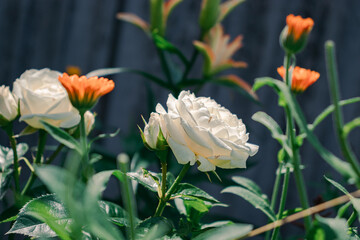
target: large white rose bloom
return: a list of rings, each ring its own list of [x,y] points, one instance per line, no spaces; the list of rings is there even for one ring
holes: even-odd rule
[[[24,121],[32,127],[37,128],[43,128],[43,127],[40,121],[41,120],[58,127],[69,128],[78,124],[80,120],[80,116],[78,112],[71,104],[66,91],[59,81],[58,78],[60,72],[49,70],[51,69],[45,69],[37,70],[33,69],[25,71],[14,83],[14,89],[13,91],[20,101],[20,121]]]
[[[167,101],[168,112],[165,110],[161,104],[156,105],[156,110],[160,115],[160,125],[162,132],[174,154],[177,160],[181,164],[188,164],[193,165],[197,162],[200,164],[198,169],[204,172],[216,170],[216,167],[228,169],[235,168],[245,168],[247,158],[256,154],[258,150],[258,146],[253,144],[247,143],[249,135],[243,122],[228,110],[209,98],[201,97],[196,97],[188,91],[182,91],[177,99],[170,94]]]
[[[9,89],[9,87],[7,86],[2,85],[0,88],[0,118],[4,118],[5,122],[10,122],[14,120],[17,117],[18,113],[18,105],[16,100],[13,95]]]

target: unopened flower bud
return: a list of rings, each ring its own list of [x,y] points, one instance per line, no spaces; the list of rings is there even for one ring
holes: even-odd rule
[[[15,119],[18,115],[18,105],[16,99],[10,91],[8,86],[1,86],[0,89],[0,126],[4,126],[8,124]]]
[[[291,14],[286,17],[286,25],[282,32],[280,36],[280,43],[286,52],[293,54],[300,52],[305,46],[307,42],[308,36],[314,25],[314,21],[310,18],[305,18],[305,19],[300,16],[295,16]]]
[[[152,150],[158,150],[156,151],[166,150],[167,148],[167,143],[164,137],[160,128],[160,117],[158,113],[151,113],[150,118],[148,124],[144,119],[145,126],[143,132],[140,128],[141,132],[141,135],[144,143],[146,147]]]

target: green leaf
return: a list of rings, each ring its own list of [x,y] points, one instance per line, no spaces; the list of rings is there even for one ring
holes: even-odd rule
[[[340,207],[337,213],[337,218],[339,218],[343,217],[346,212],[351,204],[351,202],[347,202],[347,203]]]
[[[142,76],[151,81],[167,89],[171,90],[171,86],[167,85],[169,84],[167,83],[161,79],[146,72],[140,71],[142,70],[137,70],[126,68],[103,68],[105,69],[101,69],[95,70],[85,75],[88,77],[99,76],[103,76],[116,74],[123,73],[133,73]]]
[[[3,147],[5,146],[0,146],[0,172],[2,172],[9,168],[13,163],[14,159],[13,151],[11,148]],[[16,146],[18,157],[18,158],[22,157],[28,150],[28,145],[24,143],[20,143]]]
[[[158,192],[161,184],[161,173],[156,173],[148,171],[147,170],[143,168],[142,171],[134,172],[128,172],[127,175],[129,177],[133,180],[142,185],[149,190],[154,192]],[[167,177],[166,175],[167,181],[166,186],[169,188],[172,184],[174,181],[174,177],[171,173],[167,173]]]
[[[347,235],[348,227],[345,219],[331,218],[324,218],[318,215],[315,216],[317,217],[315,217],[317,221],[315,222],[310,230],[309,234],[307,238],[309,240],[345,240],[349,239],[349,236]]]
[[[75,150],[80,154],[82,154],[82,150],[80,145],[78,141],[69,134],[63,130],[54,126],[43,121],[41,121],[45,129],[54,139],[63,144],[69,148]]]
[[[345,137],[348,136],[348,135],[354,128],[359,127],[360,127],[360,117],[359,117],[357,118],[356,118],[349,122],[344,125],[343,129],[343,133]]]
[[[244,188],[235,186],[230,186],[232,187],[228,187],[221,191],[221,193],[231,193],[239,196],[250,203],[251,204],[256,208],[260,210],[268,216],[272,221],[276,221],[276,216],[269,204],[265,199],[250,191]]]
[[[163,217],[152,217],[147,219],[146,219],[138,224],[135,230],[136,230],[136,239],[147,240],[157,239],[162,237],[168,233],[173,229],[173,226],[171,222],[167,219]]]
[[[252,89],[251,85],[236,75],[232,74],[228,75],[227,75],[209,79],[209,83],[212,83],[223,86],[228,87],[238,92],[257,104],[259,104],[258,97],[254,91]]]
[[[344,194],[349,195],[349,193],[342,185],[335,181],[329,178],[324,175],[324,178],[334,186],[344,193]]]
[[[91,140],[89,144],[91,145],[94,142],[100,139],[108,138],[112,138],[118,135],[120,131],[119,127],[114,133],[108,133],[100,134],[96,137]]]
[[[171,195],[171,198],[179,198],[177,197],[187,200],[195,199],[199,199],[212,203],[220,203],[220,202],[210,195],[204,191],[190,184],[186,183],[180,183],[178,186],[177,190]]]
[[[225,240],[231,240],[240,238],[246,236],[253,228],[253,226],[248,224],[233,224],[231,225],[227,225],[222,227],[211,229],[205,232],[200,234],[194,238],[192,239],[195,240],[220,240],[218,239]]]
[[[10,168],[14,161],[13,149],[2,146],[0,146],[0,200],[4,197],[7,191],[10,186],[13,170],[14,169]],[[28,149],[28,145],[24,143],[19,143],[16,147],[18,155],[18,158],[22,157],[27,151]]]
[[[154,32],[153,31],[152,37],[157,48],[176,54],[184,64],[184,65],[188,65],[189,63],[189,61],[187,59],[178,48],[164,38],[158,34]]]
[[[291,112],[302,132],[306,133],[307,139],[323,159],[336,170],[340,173],[345,177],[349,179],[358,179],[357,175],[352,168],[349,163],[343,161],[324,148],[320,142],[317,138],[308,127],[305,117],[302,112],[300,107],[295,98],[288,87],[284,82],[271,78],[265,77],[265,78],[257,78],[253,87],[255,91],[256,90],[266,85],[272,87],[279,95],[284,97],[289,108],[290,108]]]
[[[350,195],[350,194],[342,185],[335,181],[325,176],[323,177],[334,186],[345,194],[349,196],[350,198],[350,200],[354,208],[357,212],[360,212],[360,200],[359,198],[355,198]],[[359,215],[359,219],[360,221],[360,217]]]
[[[11,222],[16,220],[18,216],[16,215],[11,217],[10,217],[4,220],[0,221],[0,224],[3,223]]]
[[[233,178],[231,179],[236,183],[247,189],[261,197],[265,199],[269,198],[264,194],[262,192],[260,188],[256,183],[249,179],[244,177],[238,176],[231,177]]]
[[[0,200],[3,199],[3,198],[5,195],[10,186],[11,178],[13,171],[12,169],[6,169],[5,171],[1,172],[0,173]]]
[[[206,224],[202,224],[201,227],[202,230],[221,227],[228,225],[230,225],[235,224],[231,221],[226,220],[224,221],[217,221],[212,223]]]
[[[287,138],[283,133],[283,132],[280,127],[274,119],[264,112],[258,111],[260,112],[255,113],[252,117],[253,120],[258,122],[264,125],[271,133],[273,138],[277,140],[280,144],[286,151],[289,156],[292,156],[292,151],[290,147],[287,143]]]
[[[11,229],[6,233],[20,234],[33,237],[54,237],[58,235],[54,231],[48,224],[43,221],[39,220],[39,216],[43,215],[42,212],[43,211],[47,212],[46,217],[51,218],[54,220],[56,219],[55,223],[63,228],[60,232],[66,236],[67,229],[68,230],[72,220],[70,219],[64,206],[55,196],[54,194],[49,194],[33,199],[29,202],[21,209],[15,222]],[[66,239],[70,239],[69,237]],[[51,221],[47,222],[50,223]],[[51,225],[55,226],[54,224]]]
[[[117,225],[122,227],[124,226],[128,227],[131,225],[130,224],[128,220],[128,214],[123,208],[116,204],[111,202],[105,201],[99,201],[99,205],[102,211],[108,216],[111,221]],[[136,225],[139,221],[140,223],[140,220],[136,218]]]

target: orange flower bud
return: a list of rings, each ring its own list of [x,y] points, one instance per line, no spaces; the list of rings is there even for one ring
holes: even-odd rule
[[[320,76],[318,72],[296,66],[292,72],[292,82],[291,87],[292,91],[296,93],[300,93],[304,91],[311,85],[317,81]],[[284,80],[285,76],[285,69],[282,65],[281,67],[277,68],[277,71]]]
[[[280,42],[283,48],[289,53],[296,53],[301,51],[305,47],[307,40],[309,34],[313,27],[314,23],[313,19],[309,18],[304,19],[300,16],[295,16],[291,14],[286,17],[286,25],[282,32],[280,36]]]
[[[114,82],[106,78],[101,77],[101,78],[96,77],[92,77],[88,78],[85,76],[71,75],[70,77],[67,73],[63,73],[59,78],[59,80],[66,90],[69,96],[69,98],[73,106],[79,110],[80,112],[84,112],[92,108],[100,97],[110,92],[114,89]]]

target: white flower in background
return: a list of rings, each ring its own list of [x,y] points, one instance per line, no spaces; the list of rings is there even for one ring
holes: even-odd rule
[[[17,117],[18,113],[18,105],[16,99],[13,95],[9,89],[9,87],[7,86],[2,85],[0,88],[0,125],[2,125],[12,121]]]
[[[78,124],[80,120],[80,116],[77,110],[71,105],[68,95],[66,91],[57,78],[61,73],[46,68],[46,69],[37,70],[33,69],[25,71],[14,83],[14,95],[16,95],[20,101],[20,114],[21,116],[20,121],[24,121],[32,127],[37,128],[43,128],[43,127],[40,121],[41,120],[58,127],[69,128]]]
[[[245,168],[247,158],[256,154],[258,150],[258,146],[247,142],[249,138],[244,123],[228,110],[209,98],[201,97],[196,97],[188,91],[182,91],[177,99],[170,94],[167,102],[168,112],[159,103],[155,109],[160,115],[160,123],[161,129],[165,137],[177,160],[181,164],[185,164],[189,163],[193,165],[197,162],[200,164],[198,169],[204,172],[216,170],[216,167],[228,169],[233,168]]]
[[[92,130],[94,126],[95,120],[95,114],[94,114],[90,111],[86,111],[84,115],[85,121],[85,126],[86,134],[89,135],[89,134]]]
[[[160,129],[160,117],[158,113],[151,113],[150,118],[148,124],[144,119],[145,126],[143,132],[141,132],[144,144],[149,148],[153,150],[164,150],[167,146],[166,142]]]

